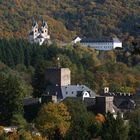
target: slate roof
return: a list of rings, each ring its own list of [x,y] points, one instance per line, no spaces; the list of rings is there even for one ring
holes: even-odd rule
[[[96,96],[95,92],[94,92],[90,89],[84,85],[69,85],[67,86],[48,86],[46,90],[49,96],[50,95],[57,95],[58,100],[59,99],[63,99],[62,100],[66,98],[67,97],[82,97],[84,91],[86,91],[91,95],[89,96],[94,97]]]
[[[101,43],[108,42],[113,42],[113,38],[109,38],[97,39],[92,39],[84,38],[79,42],[82,43],[99,43],[97,42]]]
[[[84,38],[79,42],[82,43],[100,43],[109,42],[114,43],[112,42],[120,43],[121,41],[117,38],[110,38],[96,39],[92,39]]]
[[[35,20],[32,25],[33,27],[38,26],[37,22]]]
[[[47,22],[43,21],[42,26],[44,27],[48,27],[48,26]]]
[[[117,38],[113,38],[113,41],[117,43],[118,43],[122,42]]]

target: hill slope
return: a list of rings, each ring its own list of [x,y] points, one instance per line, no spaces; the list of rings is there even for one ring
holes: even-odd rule
[[[28,32],[31,26],[31,20],[33,16],[36,20],[42,19],[47,20],[49,25],[52,38],[58,39],[64,41],[71,39],[75,34],[75,33],[81,36],[87,36],[91,38],[95,38],[105,36],[117,36],[122,37],[132,35],[130,36],[138,37],[138,28],[140,20],[140,15],[139,17],[140,9],[140,4],[139,0],[121,0],[123,1],[117,0],[82,0],[78,1],[70,0],[63,0],[59,1],[53,0],[41,0],[41,2],[38,0],[23,1],[21,0],[0,0],[0,37],[4,37],[8,38],[13,36],[27,38]]]

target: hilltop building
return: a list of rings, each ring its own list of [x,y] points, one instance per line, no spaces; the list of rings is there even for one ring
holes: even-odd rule
[[[94,110],[95,112],[104,114],[108,112],[108,111],[114,114],[117,112],[115,112],[117,107],[114,106],[113,101],[114,98],[109,96],[110,97],[100,96],[96,95],[96,93],[85,85],[81,85],[77,84],[78,85],[72,85],[71,82],[71,72],[69,68],[49,68],[51,69],[47,69],[46,72],[45,77],[47,85],[48,85],[46,89],[46,95],[45,95],[41,98],[45,98],[46,99],[41,101],[46,102],[49,100],[46,100],[52,96],[52,102],[56,102],[56,98],[54,101],[54,97],[58,98],[57,99],[57,102],[66,101],[64,100],[70,99],[75,100],[80,99],[83,101],[87,108]]]
[[[109,91],[109,87],[105,87],[103,93],[101,93],[101,96],[108,97],[114,97],[113,101],[114,105],[120,109],[121,111],[128,110],[128,111],[133,110],[136,108],[136,104],[134,99],[134,95],[130,93],[118,92],[113,92]]]
[[[47,95],[52,96],[57,96],[57,100],[60,101],[61,101],[68,97],[81,97],[83,101],[86,98],[95,98],[96,94],[90,89],[87,86],[83,85],[71,85],[71,72],[69,68],[49,68],[51,69],[47,69],[46,72],[45,78],[48,86],[47,85],[46,91]]]
[[[42,20],[42,25],[39,29],[38,23],[37,25],[37,22],[33,22],[31,32],[30,30],[29,37],[29,42],[32,43],[36,43],[40,45],[45,44],[47,44],[48,43],[50,39],[50,35],[48,33],[48,26],[47,22],[43,21]]]
[[[39,109],[42,104],[51,102],[55,103],[60,102],[64,102],[69,99],[77,101],[78,100],[82,100],[82,101],[86,106],[89,109],[97,113],[105,114],[105,113],[109,112],[113,113],[114,117],[115,117],[117,112],[119,112],[119,110],[114,104],[114,96],[96,95],[96,93],[85,85],[78,85],[80,84],[72,85],[71,82],[71,72],[69,68],[47,68],[45,74],[46,90],[43,95],[39,98],[27,98],[23,100],[25,115],[27,119],[27,120],[31,120],[36,116]],[[107,87],[105,90],[105,94],[106,94],[110,91],[109,90]]]
[[[121,49],[122,47],[122,42],[117,38],[111,38],[97,39],[91,39],[83,38],[83,39],[79,37],[76,37],[72,42],[72,44],[80,43],[82,46],[93,48],[97,50],[101,50],[105,51],[112,50],[117,48]]]

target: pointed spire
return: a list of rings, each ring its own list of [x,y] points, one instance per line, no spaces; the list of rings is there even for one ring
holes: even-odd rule
[[[32,19],[32,25],[33,27],[38,26],[37,22],[35,20],[33,16]]]
[[[33,27],[38,26],[38,24],[35,20],[33,23]]]
[[[47,27],[48,28],[47,22],[43,20],[42,21],[42,25],[43,27]]]

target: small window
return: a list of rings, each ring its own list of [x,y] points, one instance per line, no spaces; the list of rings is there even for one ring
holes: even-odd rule
[[[72,95],[74,93],[72,90]]]
[[[65,93],[68,94],[68,92]]]

